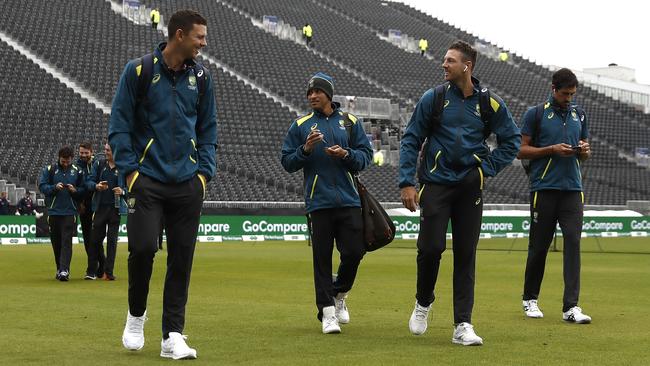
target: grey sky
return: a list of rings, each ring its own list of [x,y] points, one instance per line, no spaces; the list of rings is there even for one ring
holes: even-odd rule
[[[500,0],[487,1],[483,0],[445,1],[429,0],[401,0],[425,12],[509,50],[545,65],[549,64],[581,70],[591,67],[605,67],[611,62],[636,69],[637,82],[650,85],[650,45],[647,40],[650,33],[648,16],[650,12],[650,2],[623,0],[612,1],[562,0],[528,1]]]

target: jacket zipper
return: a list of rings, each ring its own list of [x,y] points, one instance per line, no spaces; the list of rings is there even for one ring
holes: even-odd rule
[[[442,152],[442,150],[438,150],[438,151],[435,156],[434,161],[434,165],[432,169],[431,168],[430,173],[432,173],[437,169],[437,165],[438,159]]]
[[[541,180],[543,180],[548,171],[549,168],[552,161],[552,158],[549,158],[549,160],[546,166],[540,179]]]
[[[193,146],[193,151],[194,153],[197,152],[195,140],[191,139],[190,140]],[[192,154],[190,154],[189,158],[195,165],[197,162],[192,156]]]
[[[176,98],[177,100],[176,79],[176,71],[171,70],[172,74],[172,95],[173,99],[172,106],[173,110],[172,117],[171,140],[171,152],[176,151],[175,146],[175,138],[174,138],[176,130],[176,115],[177,103]],[[177,179],[178,171],[178,166],[174,170],[173,176]]]
[[[337,203],[341,204],[341,200],[336,181],[336,174],[334,174],[333,182],[335,193],[336,191],[336,199]],[[334,143],[334,135],[333,130],[329,121],[329,117],[326,117],[326,120],[328,128],[330,132],[331,139],[330,143]],[[335,165],[335,161],[332,161],[332,164]],[[346,131],[346,135],[347,137],[347,133]]]
[[[143,152],[142,156],[139,161],[140,164],[142,164],[145,158],[147,153],[154,141],[154,138],[150,138],[150,139],[145,148]]]
[[[312,201],[315,190],[316,185],[318,178],[318,174],[316,174],[314,180],[312,184],[310,196],[310,201],[311,199]]]

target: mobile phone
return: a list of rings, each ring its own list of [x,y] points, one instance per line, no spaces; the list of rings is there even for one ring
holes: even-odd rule
[[[323,137],[322,138],[321,142],[322,142],[327,145],[328,144],[325,138],[323,133],[320,130],[316,129],[312,131],[319,134]]]
[[[581,147],[579,146],[573,146],[571,147],[573,151],[577,153],[581,152]]]

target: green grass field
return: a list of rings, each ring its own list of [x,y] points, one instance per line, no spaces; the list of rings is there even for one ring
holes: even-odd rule
[[[189,335],[189,344],[197,349],[199,358],[193,364],[218,365],[443,365],[455,364],[514,365],[648,365],[648,340],[650,317],[647,310],[650,291],[650,254],[583,253],[581,305],[595,321],[589,325],[564,324],[561,319],[562,276],[560,252],[550,252],[540,302],[545,319],[524,319],[520,298],[526,252],[520,250],[480,250],[478,254],[476,294],[473,323],[485,343],[483,347],[463,347],[450,343],[452,330],[451,249],[445,253],[437,287],[437,298],[427,332],[419,337],[410,335],[407,323],[414,303],[415,273],[415,251],[413,242],[403,242],[367,255],[362,263],[356,284],[348,299],[351,320],[339,335],[322,335],[315,311],[310,248],[304,243],[265,242],[253,243],[230,243],[197,245],[188,307],[185,333]],[[165,271],[165,251],[157,255],[149,299],[145,349],[131,353],[122,348],[121,337],[127,306],[126,245],[119,244],[116,265],[117,282],[82,281],[86,256],[81,245],[74,245],[71,282],[57,282],[50,245],[0,246],[0,365],[144,365],[174,362],[159,358],[163,275]],[[619,245],[650,246],[648,238],[600,239],[602,246],[615,247]],[[481,246],[497,249],[509,249],[512,240],[481,240]],[[593,239],[584,239],[585,246],[591,246]]]

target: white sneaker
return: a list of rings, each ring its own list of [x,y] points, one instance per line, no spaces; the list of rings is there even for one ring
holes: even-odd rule
[[[340,324],[347,324],[350,322],[350,318],[348,310],[345,301],[347,297],[347,293],[339,293],[335,298],[335,314]]]
[[[482,345],[483,341],[474,331],[473,326],[469,323],[464,322],[455,326],[454,332],[453,334],[452,343],[457,344],[468,346]]]
[[[409,329],[413,335],[419,335],[424,334],[426,330],[428,325],[428,315],[431,308],[431,303],[428,307],[424,307],[418,304],[416,299],[415,307],[410,318],[409,323]]]
[[[196,350],[189,347],[186,343],[187,336],[181,334],[177,332],[170,332],[168,339],[161,341],[161,351],[160,356],[166,358],[171,358],[175,360],[184,359],[197,359],[197,354]]]
[[[568,322],[572,322],[578,324],[587,324],[591,322],[591,317],[583,313],[581,307],[575,306],[563,313],[563,320]]]
[[[59,276],[59,280],[63,282],[69,281],[69,272],[64,270],[60,272]]]
[[[322,313],[323,311],[322,320],[322,332],[325,334],[336,333],[340,333],[341,331],[338,320],[336,316],[336,311],[335,306],[329,306],[323,308]]]
[[[132,316],[129,311],[127,314],[127,318],[125,326],[123,333],[122,340],[124,347],[129,350],[136,351],[142,349],[144,345],[144,324],[147,319],[146,316],[146,311],[142,316],[138,317]]]
[[[541,310],[539,309],[537,300],[524,300],[523,303],[523,309],[525,313],[526,316],[532,318],[543,318],[543,314]]]

